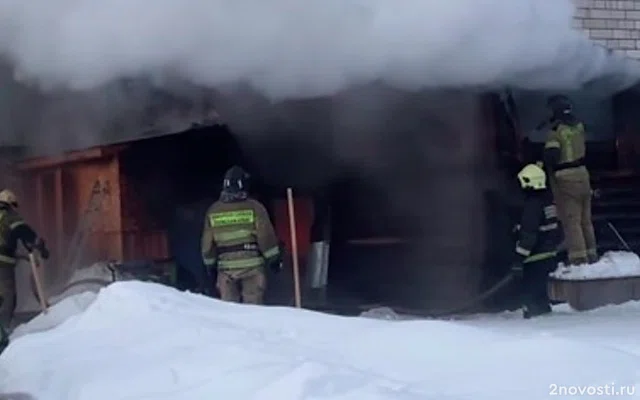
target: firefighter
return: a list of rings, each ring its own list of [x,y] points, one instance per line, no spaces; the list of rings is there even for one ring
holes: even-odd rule
[[[266,284],[265,268],[270,268],[277,272],[282,268],[282,253],[278,239],[265,207],[260,202],[248,196],[247,185],[248,175],[241,167],[235,166],[226,171],[220,199],[210,206],[206,213],[205,217],[201,247],[204,264],[210,271],[217,270],[217,286],[222,300],[262,305]]]
[[[44,260],[49,257],[49,252],[43,239],[39,237],[36,233],[22,218],[17,212],[18,204],[17,197],[12,191],[5,189],[0,192],[0,326],[4,329],[8,329],[12,320],[16,305],[16,289],[15,280],[16,252],[19,239],[25,247],[30,253],[36,248]]]
[[[586,142],[584,125],[573,115],[571,103],[568,98],[560,95],[549,97],[548,104],[551,111],[553,123],[545,144],[544,155],[544,161],[564,234],[568,265],[578,265],[597,262],[598,258],[596,239],[592,222],[591,207],[592,190],[590,182],[590,175],[585,163]]]
[[[556,208],[553,202],[553,196],[547,186],[546,173],[538,164],[528,164],[519,173],[517,177],[524,196],[524,203],[520,223],[517,229],[517,240],[515,248],[515,253],[517,260],[512,267],[512,272],[522,285],[523,305],[523,317],[527,318],[551,312],[550,302],[547,291],[547,277],[557,266],[557,249],[562,237],[558,222]]]

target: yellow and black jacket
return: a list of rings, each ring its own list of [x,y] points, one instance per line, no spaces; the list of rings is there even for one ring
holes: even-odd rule
[[[29,250],[35,246],[37,239],[37,234],[22,218],[12,207],[4,203],[0,203],[0,264],[8,266],[12,266],[16,264],[16,252],[19,239],[25,246]]]
[[[553,197],[550,191],[544,189],[544,191],[528,193],[524,201],[524,205],[521,219],[517,233],[518,237],[515,252],[522,263],[528,263],[550,259],[556,257],[558,247],[562,239],[562,235],[558,220],[556,207],[553,201]]]
[[[203,261],[208,268],[216,268],[220,270],[225,270],[255,268],[262,268],[280,260],[280,255],[279,241],[265,207],[259,202],[251,198],[228,202],[218,200],[206,212],[203,230],[201,246]]]

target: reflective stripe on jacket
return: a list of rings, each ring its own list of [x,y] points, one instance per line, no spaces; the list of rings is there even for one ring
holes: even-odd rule
[[[217,265],[218,269],[239,269],[264,267],[265,259],[269,259],[279,255],[278,239],[268,214],[263,205],[254,199],[249,199],[233,202],[215,202],[206,212],[201,245],[203,260],[206,266]]]
[[[548,259],[556,256],[558,247],[561,241],[562,236],[558,220],[557,212],[552,195],[549,190],[526,197],[520,224],[519,235],[515,250],[520,256],[525,257],[524,262],[527,263]]]

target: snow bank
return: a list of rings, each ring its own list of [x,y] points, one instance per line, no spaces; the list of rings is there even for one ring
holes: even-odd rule
[[[113,281],[114,275],[106,262],[100,262],[74,271],[70,275],[68,280],[62,285],[52,287],[50,286],[45,288],[45,293],[50,304],[55,304],[70,296],[81,294],[87,292],[97,292],[108,283]],[[18,296],[17,312],[36,312],[40,311],[40,306],[36,297],[33,292],[31,281],[31,272],[30,265],[27,264],[19,266],[19,278],[17,278]],[[118,279],[123,278],[118,275]],[[66,286],[68,289],[64,290]]]
[[[550,277],[567,280],[580,280],[599,279],[629,277],[640,277],[640,258],[636,253],[622,251],[606,252],[599,261],[593,265],[571,266],[559,265],[558,269],[550,274]]]
[[[517,334],[446,321],[390,321],[367,318],[348,318],[295,309],[232,304],[150,283],[117,282],[102,290],[85,311],[50,330],[17,338],[0,357],[0,393],[19,392],[31,394],[39,400],[107,400],[152,398],[156,400],[230,399],[239,400],[292,399],[365,400],[538,399],[548,398],[551,385],[615,385],[616,390],[640,383],[640,356],[608,346],[605,336],[597,343],[540,334]]]
[[[27,334],[39,332],[55,328],[67,320],[85,311],[95,299],[97,294],[93,292],[82,292],[82,293],[71,296],[64,299],[49,309],[47,313],[41,313],[27,323],[21,325],[15,328],[11,335],[11,339],[14,340]]]

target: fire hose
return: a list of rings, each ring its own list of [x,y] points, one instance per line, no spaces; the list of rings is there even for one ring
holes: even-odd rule
[[[440,318],[463,313],[471,310],[493,296],[501,290],[509,285],[514,279],[514,274],[510,272],[490,288],[484,292],[468,301],[451,308],[442,310],[433,311],[413,310],[400,307],[392,308],[402,314],[417,316],[428,318]]]
[[[514,274],[510,272],[486,291],[468,301],[451,308],[447,309],[432,311],[428,311],[403,307],[392,306],[387,308],[404,315],[428,318],[442,318],[459,314],[469,311],[493,296],[501,290],[507,287],[515,278]],[[328,312],[346,315],[355,314],[365,311],[364,307],[342,306],[328,306],[326,307],[316,307],[315,310]],[[382,307],[382,304],[377,304],[376,307]],[[367,306],[367,309],[375,307],[373,306]]]

